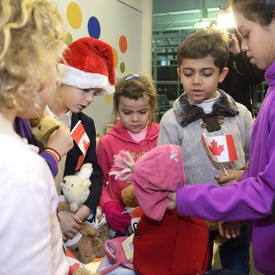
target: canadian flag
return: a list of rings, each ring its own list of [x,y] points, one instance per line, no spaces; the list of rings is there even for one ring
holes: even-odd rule
[[[235,146],[234,140],[232,135],[228,135],[218,136],[208,137],[203,133],[201,136],[204,143],[210,154],[210,155],[214,161],[221,163],[222,162],[228,162],[237,160],[238,158]]]
[[[75,142],[76,142],[82,153],[82,154],[79,158],[76,169],[77,170],[81,167],[90,144],[90,140],[85,130],[81,121],[78,121],[78,122],[75,126],[71,131],[71,135]]]

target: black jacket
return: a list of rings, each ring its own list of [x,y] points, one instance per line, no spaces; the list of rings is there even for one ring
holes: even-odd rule
[[[81,120],[84,128],[90,140],[90,144],[85,157],[83,163],[92,163],[93,167],[93,172],[90,178],[92,183],[90,187],[90,194],[85,204],[91,211],[95,215],[102,189],[102,171],[98,163],[96,152],[96,132],[94,123],[93,119],[83,113],[73,113],[72,118],[71,131],[78,121]],[[74,141],[74,147],[69,151],[67,155],[65,167],[64,176],[71,175],[75,174],[78,160],[82,153],[77,144]]]
[[[250,63],[247,57],[246,53],[241,51],[236,57],[231,52],[226,66],[229,68],[229,72],[223,82],[218,85],[218,87],[226,92],[234,98],[237,102],[241,103],[247,107],[254,117],[257,115],[257,86],[265,80],[264,75],[265,71],[259,69],[254,65]]]

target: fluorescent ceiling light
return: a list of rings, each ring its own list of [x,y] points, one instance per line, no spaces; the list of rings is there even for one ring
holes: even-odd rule
[[[234,17],[232,12],[231,11],[229,12],[224,12],[217,14],[216,19],[216,25],[218,29],[223,29],[234,28],[236,25]]]
[[[198,9],[193,9],[195,10],[188,10],[178,11],[172,12],[160,13],[156,13],[152,15],[155,17],[162,16],[173,15],[177,15],[190,14],[194,14],[199,13],[202,11]]]

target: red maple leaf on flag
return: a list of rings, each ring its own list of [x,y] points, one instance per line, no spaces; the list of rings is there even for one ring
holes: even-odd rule
[[[218,142],[217,142],[213,139],[214,140],[210,143],[211,145],[212,146],[208,146],[209,150],[213,155],[214,156],[220,156],[221,154],[224,150],[224,145],[219,145],[218,147]]]
[[[87,151],[90,144],[90,142],[88,142],[85,140],[83,140],[83,146],[85,149]]]

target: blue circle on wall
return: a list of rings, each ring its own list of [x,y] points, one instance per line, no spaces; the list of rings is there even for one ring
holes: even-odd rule
[[[100,29],[100,24],[96,17],[92,16],[88,21],[88,32],[90,36],[91,37],[97,39],[100,37],[101,27]]]

